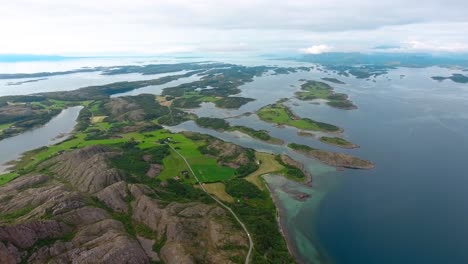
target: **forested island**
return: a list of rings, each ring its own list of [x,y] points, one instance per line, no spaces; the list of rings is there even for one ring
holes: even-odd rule
[[[307,100],[322,99],[327,100],[327,104],[333,107],[349,110],[358,108],[349,100],[347,95],[342,93],[335,93],[333,88],[329,85],[325,83],[316,81],[307,81],[301,85],[301,91],[296,92],[296,97],[301,100]]]
[[[308,118],[302,118],[296,115],[286,106],[282,102],[277,102],[277,103],[265,106],[258,110],[257,114],[261,120],[271,123],[275,123],[279,125],[286,125],[295,127],[299,129],[317,131],[338,132],[342,130],[340,128],[330,124],[325,123],[312,120]]]

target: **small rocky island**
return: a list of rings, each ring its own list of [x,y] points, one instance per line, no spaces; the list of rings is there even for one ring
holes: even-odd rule
[[[308,146],[294,143],[291,143],[287,146],[298,152],[318,160],[329,165],[337,167],[356,169],[372,169],[375,167],[373,163],[367,160],[360,159],[356,157],[347,154],[341,153],[332,152],[323,150],[315,149]]]

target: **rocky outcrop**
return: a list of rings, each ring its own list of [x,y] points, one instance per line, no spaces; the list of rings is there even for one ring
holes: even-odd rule
[[[38,250],[29,258],[28,262],[33,263],[47,263],[52,258],[55,263],[114,263],[148,263],[149,260],[144,251],[136,240],[130,237],[126,232],[122,223],[113,219],[106,219],[86,226],[79,231],[71,241],[67,242],[61,241],[57,242],[50,246],[43,247]]]
[[[5,264],[15,264],[20,262],[21,260],[22,255],[18,249],[10,243],[6,244],[6,245],[1,242],[0,243],[0,263]]]
[[[117,97],[119,98],[112,98],[105,106],[112,115],[116,121],[123,121],[127,120],[132,121],[140,121],[144,120],[145,116],[145,112],[137,103],[133,102],[127,98]]]
[[[44,221],[39,220],[13,226],[0,227],[0,241],[7,241],[11,243],[18,248],[25,249],[30,247],[35,244],[38,240],[45,239],[59,238],[60,237],[71,231],[71,228],[63,223],[54,220],[50,220]]]
[[[159,175],[161,172],[163,168],[163,166],[159,164],[150,164],[150,167],[146,174],[148,177],[153,178]]]
[[[127,189],[127,184],[122,181],[111,185],[107,187],[101,191],[96,194],[97,198],[103,202],[114,211],[128,213],[128,205],[126,200],[129,196]]]
[[[60,177],[68,181],[76,188],[82,192],[94,193],[99,191],[112,184],[124,179],[123,173],[109,165],[109,158],[119,154],[103,146],[95,145],[62,154],[44,163],[41,167],[49,167],[49,169]]]
[[[3,214],[16,214],[15,223],[25,222],[30,219],[40,218],[47,214],[56,215],[84,206],[83,197],[80,193],[68,190],[63,183],[52,181],[49,177],[42,175],[36,175],[32,176],[23,176],[16,179],[10,183],[0,188],[0,212]],[[5,221],[0,216],[0,224]]]
[[[311,185],[312,181],[312,176],[305,168],[303,164],[293,159],[289,156],[285,154],[281,154],[283,155],[280,155],[281,161],[285,164],[292,166],[302,171],[302,172],[306,177],[305,183],[309,185]]]
[[[221,140],[214,139],[209,142],[206,148],[211,152],[216,152],[218,160],[230,160],[226,165],[233,167],[238,167],[245,164],[249,163],[249,159],[245,149],[235,144],[221,141]]]
[[[316,159],[322,162],[332,166],[344,168],[359,169],[372,169],[376,166],[370,161],[361,159],[348,154],[328,151],[316,149],[305,145],[290,143],[288,146],[297,152]]]
[[[214,204],[204,204],[199,202],[183,203],[160,200],[156,197],[169,190],[157,187],[151,188],[143,184],[128,184],[122,172],[111,167],[110,158],[119,154],[106,147],[93,146],[60,154],[39,165],[37,169],[51,174],[24,175],[5,185],[0,187],[0,263],[19,263],[23,261],[30,263],[128,263],[143,264],[161,260],[165,263],[231,263],[232,257],[244,258],[247,252],[248,244],[247,238],[225,210]],[[152,248],[157,242],[157,252]]]
[[[210,205],[199,203],[180,204],[175,202],[165,206],[156,200],[152,199],[147,196],[143,195],[133,202],[133,219],[144,224],[154,231],[158,234],[158,239],[164,239],[167,241],[161,249],[160,256],[165,263],[194,263],[198,262],[207,263],[230,263],[229,257],[236,256],[244,257],[248,246],[247,239],[242,231],[233,225],[225,210],[221,209],[216,205]]]
[[[158,254],[153,250],[153,246],[155,243],[155,241],[151,239],[146,238],[141,236],[137,236],[137,238],[141,246],[145,252],[146,254],[152,261],[159,262],[161,261]]]

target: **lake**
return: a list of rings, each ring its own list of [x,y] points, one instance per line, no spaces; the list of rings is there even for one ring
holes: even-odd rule
[[[80,110],[84,107],[80,106],[66,108],[65,109],[43,126],[33,129],[12,137],[0,140],[0,174],[9,168],[5,163],[20,158],[21,154],[27,151],[41,147],[55,144],[65,140],[74,128]]]

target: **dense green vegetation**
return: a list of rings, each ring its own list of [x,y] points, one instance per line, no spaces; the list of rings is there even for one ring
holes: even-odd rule
[[[238,131],[248,135],[252,137],[272,144],[283,144],[282,140],[275,138],[269,135],[268,131],[264,130],[256,130],[248,127],[242,126],[230,126],[228,122],[224,119],[216,118],[202,117],[195,120],[196,124],[200,126],[200,127],[209,128],[217,130],[230,131]]]
[[[222,108],[229,108],[236,109],[249,102],[255,100],[250,98],[236,97],[226,97],[222,98],[218,97],[201,95],[199,92],[187,92],[181,97],[176,98],[172,103],[172,106],[182,108],[196,108],[200,107],[202,102],[213,102],[217,107]]]
[[[225,189],[227,193],[233,197],[237,198],[248,199],[257,198],[261,198],[265,196],[265,193],[264,193],[260,190],[253,184],[243,179],[242,179],[236,178],[238,179],[233,179],[225,182],[226,189]]]
[[[217,130],[226,130],[230,127],[228,122],[223,119],[218,118],[202,117],[201,118],[197,118],[195,121],[197,125],[198,125],[205,128],[209,128]]]
[[[278,228],[278,224],[276,220],[276,208],[270,196],[265,192],[260,191],[256,186],[242,179],[235,180],[226,182],[226,191],[235,197],[237,201],[231,207],[246,225],[254,240],[254,249],[252,259],[252,263],[295,263],[290,255],[283,237]]]
[[[283,144],[284,142],[280,139],[270,136],[270,134],[265,130],[256,130],[248,127],[242,126],[231,126],[228,131],[239,131],[248,135],[254,138],[273,144]]]
[[[133,144],[128,144],[130,142],[126,142],[127,144],[122,144],[121,148],[125,151],[125,155],[120,155],[114,158],[112,163],[114,167],[121,169],[125,171],[130,172],[140,177],[145,177],[146,172],[149,170],[150,164],[163,164],[163,159],[171,154],[170,149],[167,145],[163,145],[157,146],[142,150],[136,147],[137,143]],[[146,155],[151,158],[147,161],[142,158]]]
[[[225,97],[215,101],[215,104],[217,107],[224,108],[238,109],[239,108],[243,105],[247,103],[256,100],[251,98],[237,97]]]
[[[330,137],[322,136],[324,137],[320,137],[320,141],[324,142],[325,143],[341,147],[346,148],[354,148],[358,147],[354,144],[344,139],[336,137]]]
[[[189,92],[194,92],[198,91],[200,96],[225,97],[239,93],[240,91],[238,87],[248,82],[251,82],[255,76],[259,76],[268,71],[270,68],[265,66],[249,67],[234,65],[227,68],[217,68],[206,71],[204,76],[198,81],[182,84],[177,86],[164,89],[162,95],[168,95],[176,97],[180,97]]]
[[[81,104],[85,104],[88,102],[72,102],[48,99],[43,96],[8,96],[0,98],[0,139],[16,135],[27,130],[44,124],[51,120],[55,116],[59,114],[64,108]]]
[[[304,180],[307,177],[301,169],[297,167],[284,162],[283,161],[281,157],[281,155],[275,155],[275,160],[285,168],[280,172],[289,178],[291,178],[295,180],[300,181]]]
[[[334,107],[345,109],[353,109],[357,107],[348,99],[348,95],[340,93],[334,93],[333,88],[329,85],[323,82],[313,81],[308,81],[301,85],[301,91],[296,92],[296,97],[301,100],[323,99],[328,101],[327,104]]]
[[[335,132],[341,129],[333,125],[316,121],[306,118],[301,118],[294,114],[289,108],[284,105],[280,103],[275,103],[277,104],[268,105],[258,110],[257,114],[261,120],[271,123],[275,123],[279,125],[287,125],[306,130],[321,131]]]
[[[16,220],[16,219],[25,215],[32,211],[35,208],[31,206],[26,206],[16,211],[6,214],[0,214],[0,221],[6,223],[12,222]]]
[[[291,143],[287,145],[289,146],[287,147],[289,147],[295,150],[306,151],[311,151],[316,150],[316,149],[309,146],[295,143]]]

